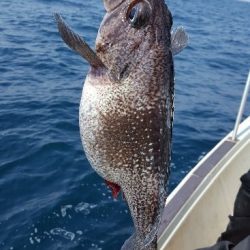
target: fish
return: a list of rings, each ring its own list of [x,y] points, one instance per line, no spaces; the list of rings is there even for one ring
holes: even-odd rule
[[[157,231],[167,195],[166,188],[170,170],[171,149],[174,105],[174,69],[173,56],[177,54],[187,46],[188,36],[182,27],[172,32],[172,14],[163,0],[103,0],[106,12],[99,29],[96,40],[95,52],[82,38],[67,25],[60,14],[55,13],[55,18],[61,37],[68,46],[83,57],[91,66],[84,82],[79,111],[79,118],[80,134],[84,151],[91,166],[105,181],[115,198],[122,192],[130,210],[135,229],[134,234],[126,240],[121,249],[128,250],[157,249]]]

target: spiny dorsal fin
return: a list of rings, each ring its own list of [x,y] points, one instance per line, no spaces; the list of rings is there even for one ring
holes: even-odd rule
[[[88,61],[90,65],[96,68],[101,67],[105,67],[105,66],[101,60],[96,54],[81,37],[70,29],[59,14],[55,13],[54,15],[58,28],[60,34],[65,43],[71,48],[75,51],[79,53],[82,57]]]
[[[183,27],[178,27],[176,30],[171,32],[171,46],[172,54],[175,55],[179,53],[186,47],[187,47],[188,43],[188,36]]]

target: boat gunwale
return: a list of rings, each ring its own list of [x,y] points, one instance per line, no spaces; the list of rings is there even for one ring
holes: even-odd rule
[[[232,132],[219,142],[201,161],[197,164],[174,190],[170,195],[167,200],[166,205],[163,212],[161,223],[159,227],[158,234],[158,242],[162,241],[162,238],[165,234],[167,230],[171,227],[172,231],[173,227],[172,223],[181,211],[190,198],[194,193],[201,185],[206,178],[216,167],[219,163],[237,144],[242,144],[238,142],[243,142],[250,132],[250,116],[241,124],[239,132],[239,141],[232,141]]]

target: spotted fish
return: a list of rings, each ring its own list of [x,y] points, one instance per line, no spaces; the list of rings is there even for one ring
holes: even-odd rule
[[[96,53],[91,49],[82,38],[68,27],[59,14],[55,14],[55,16],[59,31],[65,43],[89,62],[90,68],[84,84],[80,106],[79,118],[81,138],[85,153],[91,165],[99,175],[103,177],[116,198],[121,189],[129,206],[136,232],[124,243],[122,249],[136,250],[147,249],[156,249],[157,243],[157,231],[166,197],[166,184],[168,180],[172,132],[174,89],[174,78],[173,55],[180,52],[186,45],[187,39],[185,31],[181,28],[177,29],[171,36],[172,18],[170,11],[163,0],[103,0],[106,12],[98,33],[96,41]]]

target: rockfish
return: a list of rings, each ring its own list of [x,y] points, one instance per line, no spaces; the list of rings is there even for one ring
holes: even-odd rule
[[[166,185],[169,174],[172,132],[174,91],[174,77],[173,54],[180,52],[186,45],[187,37],[182,27],[173,33],[171,39],[172,15],[163,0],[103,0],[106,12],[98,33],[96,41],[96,53],[91,49],[82,38],[71,30],[65,23],[59,14],[55,14],[56,20],[60,34],[67,45],[77,52],[90,63],[90,68],[84,84],[80,106],[79,117],[80,131],[83,147],[88,160],[97,173],[104,178],[115,196],[122,190],[129,207],[135,227],[135,232],[125,243],[122,248],[131,250],[156,249],[157,245],[157,231],[166,198]]]

